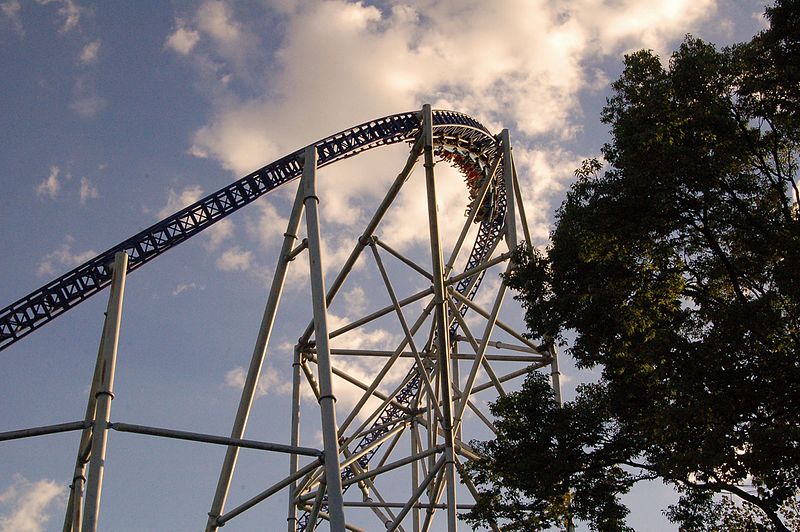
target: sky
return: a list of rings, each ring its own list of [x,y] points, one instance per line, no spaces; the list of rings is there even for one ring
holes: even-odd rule
[[[337,131],[378,117],[421,108],[424,103],[470,114],[495,132],[509,128],[531,232],[537,245],[545,245],[557,209],[581,159],[597,155],[608,133],[598,116],[627,51],[653,48],[665,60],[687,32],[720,45],[745,40],[764,27],[763,2],[754,0],[511,0],[327,1],[317,0],[94,2],[79,0],[0,0],[0,306],[5,306],[79,264],[182,207],[281,156]],[[294,192],[285,186],[130,275],[126,294],[112,419],[222,435],[229,432]],[[100,525],[113,530],[196,530],[204,524],[222,457],[220,448],[112,433]],[[83,416],[107,297],[102,293],[1,353],[0,431],[78,420]],[[0,444],[0,531],[59,531],[77,444],[76,432]],[[322,171],[319,183],[327,274],[343,258],[407,156],[406,145],[373,151]],[[288,421],[291,346],[306,322],[310,306],[301,262],[290,274],[282,314],[289,325],[277,329],[247,435],[268,440],[283,438]],[[381,227],[396,248],[413,255],[426,245],[422,186],[411,183]],[[673,499],[669,489],[654,483],[629,496],[636,530],[669,530],[660,510]],[[286,462],[245,454],[230,497],[243,498],[260,491],[273,476],[285,474]],[[459,175],[438,165],[441,218],[450,237],[460,228],[467,199]],[[334,324],[370,306],[370,291],[354,286],[331,311]],[[264,530],[264,520],[285,518],[283,499],[227,526],[234,530]],[[392,344],[391,333],[379,327],[351,341],[364,347]],[[565,397],[586,377],[562,356]],[[312,445],[319,437],[310,408],[304,435]],[[353,364],[346,370],[366,377],[373,367]],[[339,403],[355,400],[343,389]]]

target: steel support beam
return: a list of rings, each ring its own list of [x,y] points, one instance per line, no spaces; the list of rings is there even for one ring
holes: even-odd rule
[[[563,405],[560,377],[561,374],[559,366],[558,355],[555,345],[552,339],[549,342],[548,350],[551,358],[550,362],[551,366],[551,383],[555,396],[556,401],[560,406]]]
[[[362,396],[358,403],[354,406],[349,416],[346,418],[341,427],[341,431],[344,432],[357,416],[360,410],[389,371],[397,358],[399,358],[408,342],[405,336],[393,354],[374,378],[368,389]],[[410,335],[413,336],[426,320],[433,309],[433,302],[430,302],[423,310],[417,320],[410,329]],[[369,417],[356,432],[360,432],[368,422],[378,415],[376,411]],[[397,388],[388,398],[393,398],[403,388]],[[394,309],[394,307],[389,308]]]
[[[316,468],[320,464],[320,460],[318,459],[298,470],[286,478],[282,480],[253,497],[244,503],[216,519],[218,526],[222,526],[227,522],[247,510],[283,489],[291,485],[304,475]]]
[[[300,395],[301,373],[301,356],[299,346],[295,346],[294,351],[294,357],[292,367],[292,400],[290,430],[290,439],[291,445],[295,446],[299,445],[300,435]],[[294,500],[293,494],[297,488],[297,479],[294,478],[298,471],[299,460],[297,455],[291,455],[290,459],[289,476],[293,478],[289,491],[287,522],[287,532],[296,532],[297,522],[297,506]]]
[[[82,432],[72,478],[63,527],[63,532],[81,531],[83,514],[84,491],[86,479],[86,467],[91,451],[92,429],[96,408],[96,395],[98,388],[103,364],[102,360],[104,349],[103,344],[104,338],[101,338],[98,350],[95,368],[92,380],[84,418],[87,425]]]
[[[448,532],[455,532],[457,528],[456,495],[453,441],[453,424],[451,378],[450,373],[451,365],[450,356],[449,323],[445,289],[444,264],[439,227],[434,169],[433,144],[433,122],[431,106],[427,103],[423,108],[424,158],[426,191],[428,211],[434,293],[434,305],[436,325],[436,346],[438,357],[438,372],[442,410],[442,427],[445,433],[444,476],[447,486],[448,522]]]
[[[432,277],[430,273],[413,261],[378,238],[373,236],[372,241],[375,245],[379,246],[408,266],[430,281],[432,281]]]
[[[388,530],[396,530],[399,525],[413,506],[419,499],[442,467],[443,467],[447,458],[443,455],[433,466],[427,476],[412,495],[408,502],[403,507],[397,516],[394,523],[387,527]],[[453,513],[457,510],[453,507]]]
[[[208,434],[198,433],[123,423],[109,423],[107,428],[120,432],[124,432],[189,441],[231,446],[276,452],[287,454],[321,457],[322,452],[318,449],[253,440],[231,438]]]
[[[267,351],[276,315],[280,302],[288,269],[290,255],[295,241],[303,210],[303,201],[302,186],[298,189],[277,263],[272,283],[245,381],[231,433],[232,439],[242,439],[255,396],[256,389]],[[238,457],[239,447],[229,446],[224,459],[206,526],[206,532],[212,532],[218,528],[217,519],[223,512]]]
[[[332,373],[364,391],[369,389],[368,385],[353,376],[347,372],[339,369],[332,365]],[[372,393],[376,398],[383,400],[389,400],[387,396],[377,390],[373,390]],[[308,360],[315,363],[317,362],[316,354],[312,352],[306,352],[305,354]],[[403,405],[395,401],[389,401],[395,406],[407,412],[407,408]],[[331,349],[331,355],[335,354],[333,349]]]
[[[375,245],[371,247],[377,265],[381,274],[385,287],[395,309],[397,316],[408,344],[411,349],[417,365],[420,369],[419,373],[427,391],[430,396],[434,395],[433,385],[430,381],[429,376],[423,369],[424,365],[416,346],[408,324],[399,305],[394,289]],[[443,416],[437,403],[433,402],[431,406],[440,418]]]
[[[84,429],[91,427],[91,422],[83,421],[74,422],[50,425],[4,432],[0,433],[0,441],[6,441],[26,438]]]
[[[301,185],[306,215],[310,276],[313,308],[314,338],[317,349],[317,361],[320,392],[319,402],[322,427],[325,476],[328,497],[327,504],[332,530],[344,530],[345,526],[342,491],[341,472],[339,465],[339,447],[335,408],[335,397],[333,391],[328,330],[326,294],[321,253],[321,242],[318,209],[319,199],[316,194],[316,178],[317,154],[315,146],[309,146],[305,152]]]
[[[128,254],[119,251],[115,256],[112,274],[112,283],[103,334],[100,377],[95,397],[96,403],[91,443],[91,455],[88,466],[84,512],[82,532],[92,532],[97,531],[104,473],[107,438],[113,392],[122,308],[127,270]]]
[[[513,165],[511,155],[510,135],[508,129],[503,129],[501,133],[501,141],[503,153],[503,178],[506,194],[505,230],[506,240],[509,250],[514,250],[518,245],[516,226],[516,214],[514,188]]]
[[[377,319],[390,313],[394,310],[394,305],[389,305],[375,312],[354,321],[341,327],[330,333],[330,337],[333,338],[355,329]],[[403,307],[433,294],[433,288],[428,288],[399,301],[399,305]]]
[[[378,508],[402,508],[408,503],[391,502],[357,501],[353,501],[351,502],[344,502],[346,507]],[[425,503],[417,503],[412,506],[413,509],[423,509],[432,507],[432,505]],[[458,510],[470,510],[476,506],[472,504],[459,504],[457,507]],[[442,504],[439,504],[434,506],[438,509],[446,509],[446,505]]]

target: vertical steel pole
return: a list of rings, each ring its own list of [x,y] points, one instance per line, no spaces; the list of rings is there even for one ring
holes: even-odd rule
[[[301,373],[301,358],[300,347],[298,344],[294,349],[292,392],[291,430],[291,440],[290,444],[295,447],[299,446],[300,426],[300,395]],[[297,481],[293,481],[289,490],[289,502],[287,521],[287,532],[296,532],[297,522],[297,506],[294,500],[294,494],[297,488]],[[292,454],[290,457],[290,476],[296,474],[298,467],[298,455]]]
[[[458,354],[458,340],[452,342],[452,376],[453,382],[456,386],[457,389],[461,389],[460,368],[459,360],[456,355]],[[455,438],[460,441],[462,437],[462,423],[453,423],[457,425],[454,435]]]
[[[457,528],[457,519],[453,432],[450,344],[449,336],[444,275],[444,265],[439,228],[434,173],[433,144],[433,118],[430,104],[424,104],[423,111],[424,159],[432,266],[436,323],[436,348],[438,352],[439,379],[443,412],[442,428],[445,436],[444,473],[447,486],[448,532],[455,532]]]
[[[556,401],[561,406],[563,404],[560,380],[560,372],[558,358],[558,354],[553,340],[549,338],[549,344],[548,348],[551,358],[551,384],[554,391]]]
[[[418,426],[417,428],[418,421],[413,417],[409,426],[410,430],[411,455],[414,456],[420,453],[421,449],[421,445],[419,439]],[[411,482],[412,493],[416,492],[416,491],[419,486],[419,460],[415,460],[411,465],[412,484]],[[419,507],[414,506],[412,510],[412,520],[413,532],[420,532],[420,514]]]
[[[84,488],[86,480],[86,467],[91,451],[92,427],[90,426],[82,431],[78,449],[68,501],[63,528],[63,532],[79,532],[82,526],[84,495]],[[99,346],[93,378],[90,386],[89,397],[84,419],[89,422],[93,422],[96,410],[96,395],[101,377],[104,348],[104,334]]]
[[[113,396],[113,388],[123,300],[127,269],[128,255],[119,251],[115,256],[112,275],[112,282],[102,341],[102,367],[96,393],[96,404],[92,437],[92,449],[88,469],[84,512],[85,518],[81,526],[84,532],[93,532],[97,530],[105,462],[108,427]]]
[[[302,193],[299,186],[277,263],[271,287],[248,371],[231,433],[231,438],[242,439],[255,395],[258,381],[265,358],[275,318],[282,294],[289,263],[288,257],[297,238],[297,232],[303,212]],[[211,532],[218,528],[217,519],[223,512],[238,457],[239,447],[229,445],[221,470],[212,505],[207,522],[206,531]]]
[[[319,199],[316,195],[316,176],[317,156],[316,147],[312,145],[306,148],[301,185],[303,192],[306,217],[314,327],[320,392],[319,400],[323,437],[323,448],[331,531],[345,531],[341,475],[339,465],[339,449],[335,410],[335,398],[332,388],[332,377],[327,316],[326,294],[321,254],[321,243],[318,210]]]
[[[503,151],[503,175],[507,202],[505,218],[506,232],[506,240],[509,250],[513,250],[517,247],[516,217],[514,186],[513,168],[513,164],[511,156],[511,150],[509,130],[504,128],[501,133],[501,139]]]

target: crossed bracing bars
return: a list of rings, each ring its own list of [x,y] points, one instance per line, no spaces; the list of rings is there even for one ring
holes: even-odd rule
[[[83,430],[63,528],[68,532],[97,530],[108,429],[228,446],[205,530],[213,531],[274,494],[288,491],[288,531],[315,529],[321,520],[329,521],[331,530],[360,530],[345,520],[345,508],[369,508],[389,530],[402,530],[410,512],[413,531],[430,530],[437,509],[446,509],[448,531],[457,530],[457,511],[471,506],[456,503],[458,478],[474,499],[478,494],[464,471],[464,462],[478,458],[463,437],[467,409],[491,431],[494,425],[470,398],[489,388],[504,396],[504,383],[550,363],[554,389],[559,394],[557,358],[552,346],[535,346],[498,317],[507,289],[502,283],[491,308],[485,309],[472,300],[482,276],[494,266],[512,268],[511,251],[497,252],[503,238],[509,251],[517,245],[517,221],[523,228],[525,241],[531,245],[507,131],[501,133],[493,163],[474,199],[448,262],[443,261],[434,176],[434,144],[446,140],[434,136],[433,114],[427,104],[422,111],[422,127],[413,142],[408,160],[377,209],[333,283],[326,291],[322,266],[318,205],[315,183],[318,157],[328,156],[312,144],[301,158],[302,174],[230,438],[110,421],[115,361],[126,272],[132,270],[126,248],[114,249],[115,264],[106,268],[112,288],[85,420],[0,434],[0,441],[73,430]],[[289,267],[296,255],[308,252],[314,316],[294,350],[290,445],[243,439]],[[420,265],[378,238],[376,230],[422,155],[424,161],[431,258],[431,265]],[[391,305],[329,332],[326,311],[361,255],[372,256]],[[227,513],[224,509],[240,447],[288,453],[290,457],[289,475]],[[331,349],[329,341],[387,316],[395,316],[403,337],[395,351]],[[303,377],[319,402],[322,425],[323,450],[300,447],[300,389]],[[454,264],[493,182],[504,192],[498,220],[483,221],[465,272],[454,274]],[[400,300],[383,260],[388,254],[415,271],[431,286]],[[331,364],[331,356],[368,357],[386,360],[371,382],[364,382]],[[337,423],[332,380],[334,374],[364,392],[343,422]],[[401,502],[386,500],[398,490],[382,491],[387,481],[395,484],[397,472],[410,473],[409,495]],[[389,393],[383,390],[388,373],[410,358],[413,367]],[[466,312],[484,318],[483,334],[473,335]],[[521,368],[498,376],[492,363],[521,362]],[[361,501],[344,500],[343,493],[354,484],[362,494]],[[496,328],[512,338],[512,343],[490,340]],[[298,244],[298,230],[305,211],[307,238]],[[416,303],[425,305],[414,321],[408,320]],[[458,373],[462,362],[470,367],[465,379]],[[313,460],[301,466],[299,456],[310,456]],[[489,379],[479,384],[478,376],[481,369]],[[491,347],[509,354],[486,352]]]
[[[316,149],[306,149],[302,176],[288,224],[258,338],[246,378],[231,437],[242,438],[254,397],[290,263],[300,252],[308,251],[314,316],[294,350],[291,426],[291,446],[300,445],[300,390],[304,376],[319,404],[322,424],[323,457],[300,468],[298,455],[291,455],[289,476],[233,510],[223,512],[239,451],[234,445],[228,448],[207,523],[206,532],[213,531],[266,498],[288,487],[288,532],[314,530],[322,519],[329,521],[331,530],[362,530],[345,519],[345,508],[369,508],[388,530],[401,530],[410,512],[413,531],[429,530],[437,509],[446,509],[448,532],[457,530],[457,512],[472,506],[456,504],[458,478],[475,499],[479,495],[464,471],[464,463],[478,456],[462,438],[467,408],[492,432],[496,429],[470,397],[489,388],[505,396],[504,383],[550,363],[554,386],[558,392],[558,367],[553,346],[537,346],[498,318],[507,289],[502,282],[490,309],[484,309],[468,297],[484,272],[500,264],[513,269],[512,252],[496,253],[502,237],[511,251],[517,245],[517,214],[529,246],[530,239],[510,149],[508,130],[501,134],[503,177],[507,200],[503,227],[480,262],[455,276],[452,269],[502,159],[499,155],[472,206],[448,261],[444,262],[436,203],[434,172],[434,141],[430,106],[423,107],[423,126],[404,166],[370,220],[334,282],[326,292],[322,268],[316,191]],[[424,159],[431,256],[431,264],[426,268],[401,254],[375,235],[380,223],[410,175],[421,155]],[[327,310],[361,255],[372,256],[391,304],[333,331],[328,330]],[[330,340],[394,314],[402,331],[402,339],[394,351],[331,349]],[[388,253],[430,281],[430,287],[399,300],[382,257]],[[386,360],[370,382],[362,381],[333,365],[331,356],[376,357]],[[360,399],[342,422],[337,423],[332,383],[333,374],[362,390]],[[402,502],[387,501],[378,485],[401,469],[410,470],[410,495]],[[412,369],[388,394],[379,388],[400,359],[413,359]],[[482,335],[475,336],[463,315],[466,309],[484,318],[485,324]],[[523,362],[523,367],[504,375],[496,375],[492,362]],[[492,332],[498,327],[520,344],[491,341]],[[356,485],[363,496],[361,501],[344,501],[343,492]],[[297,245],[297,235],[304,209],[306,214],[307,239]],[[462,385],[458,370],[461,361],[467,362],[470,368]],[[412,304],[427,300],[422,310],[410,322]],[[488,354],[489,346],[512,354]],[[477,383],[481,368],[488,377],[487,382]],[[400,447],[404,441],[411,449],[401,457]],[[460,353],[459,344],[468,344],[470,351]],[[427,331],[427,339],[420,343],[418,333]]]

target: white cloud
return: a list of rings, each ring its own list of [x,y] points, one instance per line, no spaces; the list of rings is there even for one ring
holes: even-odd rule
[[[180,192],[176,192],[173,188],[169,188],[166,205],[158,211],[156,217],[160,220],[195,202],[201,198],[203,194],[203,190],[201,186],[197,185],[186,185]]]
[[[64,20],[62,28],[62,32],[66,33],[78,27],[84,9],[78,5],[74,0],[63,0],[62,5],[59,9],[59,13]]]
[[[280,215],[272,202],[266,198],[257,202],[254,206],[256,216],[248,220],[247,230],[250,235],[258,239],[262,246],[267,247],[273,247],[281,243],[281,238],[287,229],[288,219]]]
[[[427,195],[423,169],[420,167],[406,183],[391,211],[388,212],[385,220],[378,232],[380,238],[396,249],[403,251],[414,245],[419,245],[429,242]],[[466,220],[464,214],[469,201],[467,191],[460,173],[446,163],[439,163],[435,165],[437,207],[440,231],[444,245],[456,239]],[[430,268],[429,258],[427,264],[422,264],[422,268]],[[467,248],[463,253],[470,253]]]
[[[97,61],[101,42],[99,39],[94,41],[87,44],[82,50],[79,57],[79,63],[83,65],[88,65],[93,64]]]
[[[197,40],[185,49],[196,62],[198,81],[211,105],[210,117],[194,133],[188,153],[213,160],[240,176],[311,142],[359,122],[392,113],[420,108],[423,102],[463,111],[480,119],[494,132],[505,126],[513,130],[514,153],[529,222],[535,243],[548,238],[553,202],[562,194],[580,160],[589,154],[575,154],[561,147],[582,131],[582,96],[604,89],[613,74],[597,66],[634,48],[649,47],[661,52],[716,11],[715,0],[574,0],[556,3],[543,0],[507,0],[503,2],[432,0],[374,5],[347,0],[303,1],[270,0],[269,7],[279,14],[285,30],[262,42],[250,31],[253,22],[236,16],[235,3],[204,3],[175,26],[197,33]],[[406,145],[369,152],[321,170],[318,183],[326,276],[347,254],[405,159]],[[376,233],[394,248],[426,257],[428,235],[424,180],[418,167]],[[445,242],[453,240],[463,224],[467,198],[460,174],[442,164],[436,166],[439,217]],[[268,202],[258,202],[257,214],[247,220],[248,231],[273,258],[286,226],[285,214]],[[383,345],[390,349],[397,340],[383,329],[350,333],[339,341],[349,345]],[[301,253],[290,267],[288,287],[306,289],[308,276],[307,253]],[[335,359],[336,366],[370,381],[376,361]],[[354,291],[341,296],[354,314],[359,308],[360,295]],[[248,81],[246,97],[237,91],[240,83],[221,83],[232,76]],[[340,407],[360,393],[345,391]],[[337,382],[337,396],[349,388]],[[233,256],[246,253],[241,246]]]
[[[65,243],[58,248],[41,259],[37,266],[37,275],[42,276],[56,274],[56,266],[62,266],[68,268],[72,268],[81,264],[94,257],[98,254],[95,250],[89,250],[81,252],[76,252],[71,249],[75,239],[71,236],[67,234]]]
[[[37,185],[35,190],[37,195],[42,196],[46,196],[53,199],[57,196],[61,186],[59,179],[60,170],[58,166],[51,166],[49,176]]]
[[[20,38],[24,37],[25,33],[20,16],[21,6],[19,0],[9,0],[0,4],[0,13],[8,20],[15,32]]]
[[[181,19],[176,19],[176,30],[167,37],[164,47],[170,49],[181,55],[186,55],[190,53],[200,39],[200,35],[198,31],[189,29],[185,26],[186,22]]]
[[[225,3],[204,3],[195,14],[198,31],[213,38],[210,49],[219,70],[239,68],[240,61],[249,61],[250,70],[269,68],[254,75],[261,85],[250,92],[260,95],[243,99],[220,87],[218,76],[209,82],[214,115],[195,133],[191,153],[218,160],[222,166],[242,175],[304,144],[357,122],[402,110],[419,108],[422,101],[430,101],[434,106],[456,108],[478,117],[494,130],[503,125],[516,127],[518,148],[541,138],[572,139],[581,124],[580,91],[595,90],[603,76],[594,66],[597,58],[619,54],[633,47],[664,48],[670,39],[680,38],[716,9],[714,0],[677,0],[673,2],[626,0],[611,2],[576,0],[567,5],[539,1],[467,2],[425,0],[382,10],[362,2],[333,0],[298,2],[292,10],[280,2],[274,6],[286,19],[285,36],[273,54],[278,63],[266,65],[245,54],[230,55],[231,43],[253,42],[243,22],[235,20],[235,12]],[[341,182],[339,194],[347,200],[375,182],[359,176]]]
[[[364,290],[361,286],[356,286],[342,294],[349,315],[359,315],[367,308],[367,304],[369,300]]]
[[[212,124],[201,128],[195,132],[190,153],[203,158],[211,156],[219,160],[224,167],[238,175],[243,175],[277,158],[280,154],[280,146],[263,127],[260,109],[253,105],[242,105],[218,116]],[[226,154],[224,158],[220,158],[222,154]]]
[[[514,152],[514,160],[520,181],[520,189],[523,198],[528,225],[534,245],[541,245],[549,240],[549,231],[552,226],[553,202],[562,195],[564,189],[574,178],[574,169],[579,167],[582,158],[557,147],[536,147]],[[522,232],[518,231],[518,237],[521,241],[523,237]]]
[[[219,0],[211,0],[203,3],[198,10],[196,19],[199,30],[209,35],[217,43],[217,52],[225,59],[232,62],[238,67],[242,67],[249,54],[255,52],[257,48],[257,38],[246,30],[243,24],[235,19],[231,7],[227,2]]]
[[[65,487],[58,485],[55,481],[47,479],[32,482],[19,475],[15,475],[11,485],[0,494],[0,532],[41,532],[50,519],[50,515],[52,508],[62,497],[66,491]]]
[[[662,54],[666,52],[668,41],[684,35],[693,24],[708,17],[716,11],[717,5],[716,0],[674,0],[670,2],[644,2],[636,0],[624,0],[620,2],[604,2],[600,4],[586,0],[582,4],[593,3],[592,9],[576,9],[573,13],[582,25],[591,28],[601,46],[600,51],[607,54],[612,54],[621,47],[625,50],[644,48],[651,48]]]
[[[57,11],[62,20],[62,26],[60,30],[61,33],[67,33],[79,27],[81,18],[86,10],[73,0],[35,0],[41,5],[47,5],[54,4],[59,6]]]
[[[97,95],[86,95],[75,99],[70,105],[70,108],[80,116],[84,118],[92,118],[102,111],[106,107],[107,103],[105,99]]]
[[[274,367],[267,365],[263,369],[256,387],[255,398],[259,398],[269,394],[286,395],[290,395],[292,388],[292,384],[290,379],[281,377]],[[225,373],[224,380],[224,386],[238,390],[242,390],[246,379],[246,369],[238,365]]]
[[[80,201],[81,205],[85,205],[88,199],[95,199],[99,197],[99,193],[97,189],[86,176],[81,178],[80,185]]]
[[[235,246],[223,252],[217,260],[216,263],[217,268],[223,271],[229,272],[238,271],[246,271],[250,269],[253,261],[253,252],[242,250],[239,246]]]
[[[769,20],[765,17],[765,12],[762,8],[761,10],[752,13],[751,18],[757,22],[761,30],[765,30],[769,28]]]
[[[179,295],[184,292],[195,289],[202,290],[206,289],[204,285],[199,285],[196,283],[192,282],[190,283],[182,283],[178,284],[174,290],[172,291],[172,295],[175,296]]]
[[[200,27],[221,43],[229,44],[233,44],[242,38],[242,31],[239,23],[232,19],[229,6],[222,0],[204,2],[199,9],[197,16]]]
[[[224,219],[217,222],[213,225],[205,230],[205,234],[207,239],[205,246],[208,251],[213,251],[219,248],[223,242],[231,238],[234,231],[234,224],[232,220],[228,219]]]
[[[70,108],[80,116],[84,118],[92,118],[105,109],[107,102],[104,98],[98,95],[93,83],[83,77],[79,77],[76,81],[73,90],[73,97]]]
[[[239,5],[221,0],[207,0],[200,4],[195,13],[190,17],[176,17],[174,30],[167,38],[164,46],[180,55],[190,57],[210,94],[219,95],[223,93],[234,76],[248,83],[254,79],[250,62],[259,62],[265,55],[257,34],[248,30],[246,21],[236,20],[235,9]]]

